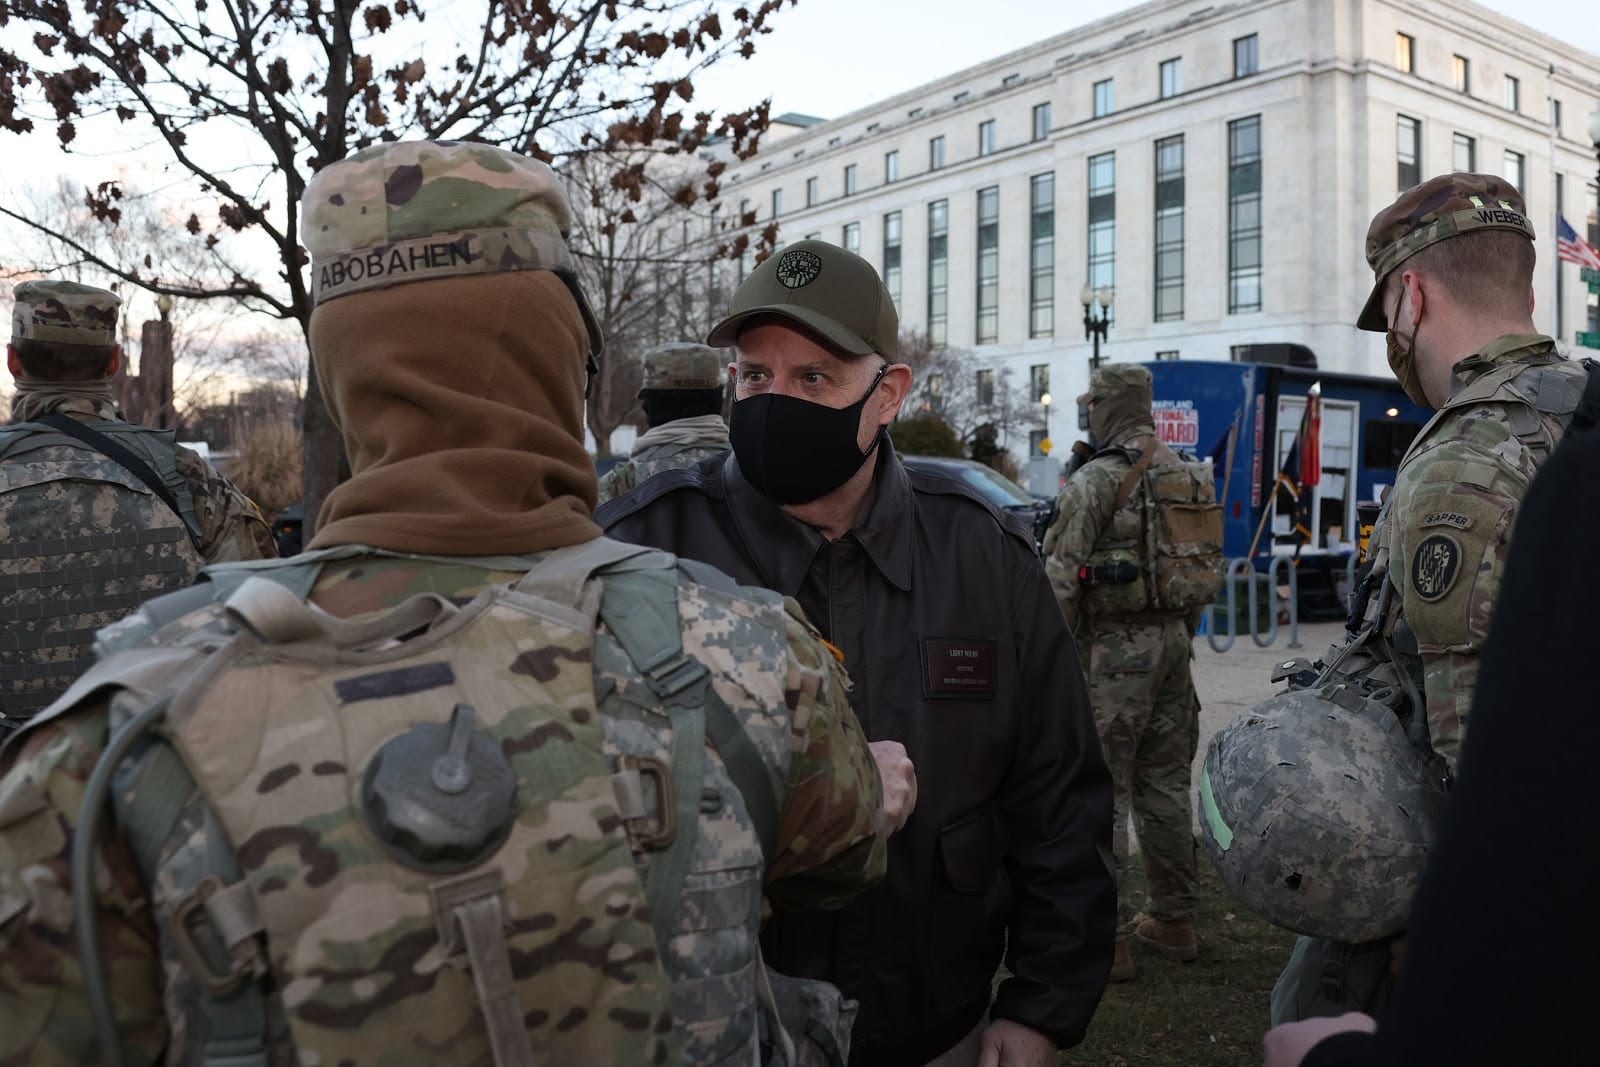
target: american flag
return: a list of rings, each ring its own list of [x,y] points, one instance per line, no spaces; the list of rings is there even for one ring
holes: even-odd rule
[[[1580,237],[1562,216],[1558,216],[1558,232],[1557,251],[1558,259],[1568,261],[1593,270],[1600,271],[1600,253]]]

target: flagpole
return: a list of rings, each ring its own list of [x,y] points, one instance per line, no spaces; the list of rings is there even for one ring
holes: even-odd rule
[[[1557,155],[1557,134],[1554,112],[1555,108],[1554,85],[1555,64],[1551,63],[1547,69],[1547,126],[1549,130],[1549,139],[1551,170],[1552,212],[1550,233],[1554,235],[1558,233],[1561,208],[1559,201],[1560,182]],[[1554,328],[1551,335],[1560,340],[1564,332],[1563,314],[1565,310],[1561,283],[1562,271],[1560,256],[1552,256],[1552,267],[1554,271],[1554,288],[1552,293],[1554,310]]]

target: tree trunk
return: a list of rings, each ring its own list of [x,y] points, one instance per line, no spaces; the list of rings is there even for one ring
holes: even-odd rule
[[[306,388],[302,419],[303,435],[303,536],[306,543],[312,538],[323,502],[338,483],[339,468],[343,454],[341,435],[333,423],[321,395],[321,387],[313,365],[308,362]]]

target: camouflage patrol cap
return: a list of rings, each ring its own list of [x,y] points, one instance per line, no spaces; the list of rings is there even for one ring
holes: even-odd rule
[[[1095,370],[1091,376],[1089,391],[1079,396],[1076,403],[1081,407],[1092,401],[1098,401],[1127,390],[1142,390],[1147,397],[1145,407],[1149,406],[1148,398],[1152,388],[1152,376],[1148,369],[1138,364],[1111,364]]]
[[[375,145],[324,168],[308,183],[303,199],[301,237],[312,259],[314,305],[360,291],[468,274],[531,270],[550,270],[562,278],[578,303],[589,334],[591,354],[599,353],[602,341],[597,319],[580,289],[567,241],[573,218],[566,194],[552,169],[542,162],[490,145],[452,141],[409,141]]]
[[[118,295],[105,289],[63,280],[25,281],[14,287],[12,340],[33,340],[83,346],[110,346],[116,344],[117,319],[120,303]]]
[[[706,343],[718,347],[733,346],[742,327],[753,317],[768,315],[789,319],[818,334],[833,347],[848,355],[864,356],[875,352],[892,361],[898,361],[898,315],[893,301],[875,269],[866,260],[838,246],[818,240],[805,240],[793,243],[766,259],[737,289],[727,315],[711,330]]]
[[[1497,176],[1456,172],[1437,176],[1400,194],[1396,201],[1375,216],[1366,235],[1365,256],[1375,275],[1375,285],[1356,323],[1361,330],[1382,332],[1389,328],[1381,300],[1385,280],[1400,264],[1432,244],[1467,233],[1484,230],[1503,230],[1518,233],[1533,241],[1536,233],[1527,217],[1523,196],[1510,182]]]
[[[640,390],[698,390],[719,388],[723,383],[724,357],[716,350],[703,344],[684,342],[659,346],[646,353],[643,360],[643,382]]]

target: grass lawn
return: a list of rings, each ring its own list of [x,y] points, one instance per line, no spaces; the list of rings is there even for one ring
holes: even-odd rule
[[[1060,1056],[1059,1064],[1080,1067],[1240,1067],[1261,1063],[1260,1040],[1267,1026],[1269,992],[1292,947],[1293,935],[1256,918],[1231,900],[1202,856],[1201,863],[1201,895],[1196,925],[1201,951],[1200,960],[1188,964],[1166,961],[1134,941],[1132,946],[1139,973],[1133,982],[1109,985],[1083,1043]],[[1143,901],[1143,873],[1136,855],[1127,888],[1135,901]]]

